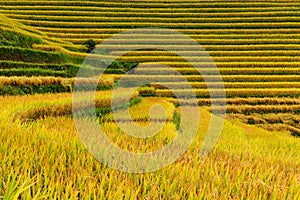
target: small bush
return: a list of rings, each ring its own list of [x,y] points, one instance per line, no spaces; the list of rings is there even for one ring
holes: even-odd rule
[[[82,44],[86,45],[87,49],[87,53],[91,53],[95,48],[96,47],[96,43],[93,39],[89,39]]]

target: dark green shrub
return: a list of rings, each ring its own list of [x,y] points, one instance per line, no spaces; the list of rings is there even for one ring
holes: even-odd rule
[[[96,43],[93,39],[89,39],[82,44],[86,45],[87,49],[87,53],[91,53],[95,48],[96,47]]]

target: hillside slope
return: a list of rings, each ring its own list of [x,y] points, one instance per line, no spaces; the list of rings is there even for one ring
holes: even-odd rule
[[[15,21],[30,30],[40,33],[42,37],[52,42],[56,41],[57,45],[70,55],[85,56],[83,43],[88,39],[92,39],[100,43],[113,35],[132,28],[151,27],[169,28],[185,34],[194,39],[205,48],[213,59],[223,79],[228,99],[228,117],[239,118],[246,122],[259,125],[272,130],[290,130],[293,134],[300,133],[299,107],[300,85],[299,71],[300,67],[300,1],[292,0],[253,1],[247,0],[219,1],[197,0],[188,1],[184,0],[158,0],[154,1],[144,0],[93,1],[61,0],[40,1],[26,0],[9,0],[0,2],[0,13],[6,17]],[[127,76],[131,81],[144,79],[151,80],[149,85],[155,88],[155,95],[168,97],[174,94],[162,85],[162,81],[166,85],[171,86],[184,94],[188,92],[185,84],[178,84],[178,79],[172,75],[168,69],[161,67],[158,63],[172,66],[189,80],[199,98],[199,105],[209,105],[207,86],[194,68],[180,57],[158,49],[147,50],[143,49],[143,43],[158,43],[170,41],[174,48],[183,49],[185,54],[197,60],[195,49],[184,47],[181,40],[161,34],[146,41],[138,35],[132,40],[115,41],[116,45],[111,45],[106,52],[105,58],[127,50],[132,44],[142,50],[128,53],[119,59],[129,62],[140,62],[139,68],[135,73],[139,75]],[[199,66],[207,75],[208,84],[217,92],[222,87],[222,83],[217,81],[207,64],[199,62]],[[39,45],[35,47],[42,49],[51,49],[51,45]],[[18,72],[9,70],[14,74]],[[5,71],[4,75],[10,75]]]

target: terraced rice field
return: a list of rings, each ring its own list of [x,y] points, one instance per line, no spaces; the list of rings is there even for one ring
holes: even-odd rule
[[[61,48],[69,55],[84,56],[85,47],[83,42],[91,38],[100,43],[120,32],[134,28],[153,27],[168,28],[187,35],[195,40],[207,50],[215,63],[223,79],[227,94],[228,100],[242,97],[246,99],[242,105],[248,108],[252,108],[246,100],[254,98],[277,98],[281,100],[299,98],[300,36],[300,1],[291,0],[283,1],[279,0],[265,1],[258,0],[252,1],[241,1],[237,0],[229,1],[210,1],[206,0],[195,1],[178,0],[174,1],[160,0],[152,1],[146,0],[90,1],[67,1],[61,0],[39,1],[21,0],[23,1],[9,0],[0,2],[0,13],[31,32],[42,34],[43,38],[52,42],[52,47],[48,44],[33,45],[33,48],[45,50]],[[192,87],[197,89],[196,93],[200,99],[209,97],[206,84],[216,90],[223,84],[215,82],[214,72],[210,73],[209,66],[199,60],[199,67],[206,77],[206,83],[196,70],[180,57],[158,49],[144,50],[145,45],[153,44],[154,45],[161,44],[162,50],[167,43],[172,48],[192,59],[197,59],[197,50],[184,44],[185,40],[179,37],[158,32],[154,37],[150,34],[135,35],[134,39],[128,34],[129,39],[110,41],[116,44],[107,46],[106,57],[117,55],[133,47],[141,50],[128,52],[119,59],[128,62],[139,63],[138,68],[133,76],[127,75],[131,81],[145,79],[151,81],[150,86],[155,87],[157,96],[173,96],[170,92],[159,83],[174,87],[183,93],[187,93],[185,84],[178,84],[172,70],[162,67],[158,63],[174,67],[173,69],[184,75]],[[18,75],[69,76],[74,76],[74,73],[67,73],[60,71],[50,72],[41,68],[53,69],[61,67],[58,55],[51,53],[50,60],[59,65],[47,64],[47,60],[29,61],[24,58],[2,62],[0,74],[4,76]],[[296,100],[294,105],[271,104],[267,102],[256,106],[268,106],[268,112],[279,114],[282,106],[299,106]],[[235,116],[238,112],[240,104],[234,109],[230,108],[230,116]],[[299,125],[296,121],[293,126],[299,133]],[[297,116],[296,112],[290,111],[292,116]],[[253,108],[252,112],[257,114],[257,109]],[[41,53],[33,49],[33,54]],[[118,70],[114,70],[110,73],[114,73]],[[246,115],[242,117],[250,117]]]
[[[0,112],[0,123],[2,147],[1,151],[12,148],[12,152],[5,152],[0,171],[0,175],[4,177],[0,182],[0,198],[10,199],[39,197],[50,198],[76,198],[131,199],[141,198],[150,199],[226,198],[231,199],[299,199],[299,152],[300,120],[300,2],[295,0],[229,0],[119,0],[115,1],[73,0],[1,0],[0,8],[0,95],[18,95],[42,93],[63,93],[18,97],[1,97],[1,103],[5,104]],[[131,175],[110,170],[94,160],[75,138],[75,129],[69,117],[72,113],[71,97],[69,93],[73,91],[75,78],[80,67],[87,55],[88,48],[85,42],[91,39],[99,45],[109,38],[110,44],[102,44],[94,59],[101,59],[100,63],[87,65],[86,73],[104,74],[97,87],[96,111],[102,126],[112,141],[127,150],[143,152],[158,148],[171,141],[177,128],[176,119],[181,106],[196,106],[188,97],[195,92],[205,126],[198,131],[198,138],[185,157],[175,163],[175,168],[169,167],[153,174]],[[118,129],[116,121],[129,125],[125,118],[113,119],[110,106],[111,89],[126,79],[129,88],[137,83],[145,83],[133,96],[130,109],[135,122],[143,126],[149,124],[148,110],[151,104],[159,103],[167,110],[167,119],[162,131],[150,141],[134,140]],[[209,121],[212,102],[219,105],[227,104],[227,119],[221,140],[210,156],[202,162],[196,159],[197,147],[201,145]],[[208,54],[203,53],[198,46],[190,45],[182,34],[166,34],[167,28],[190,37],[202,46]],[[82,76],[78,81],[89,91],[95,81]],[[124,33],[122,38],[115,38],[116,34],[138,28],[137,34]],[[21,167],[15,168],[14,156],[22,158],[24,162]],[[103,67],[118,55],[122,55],[104,71]],[[64,160],[65,166],[56,163],[56,159]],[[153,36],[153,30],[144,27],[160,28]],[[219,96],[225,87],[226,99]],[[158,116],[154,120],[159,126],[162,119]],[[30,140],[28,148],[19,145]],[[18,147],[28,153],[21,156]],[[33,146],[38,146],[36,154],[32,153]],[[193,174],[190,184],[184,181]],[[8,174],[10,167],[16,170]],[[120,187],[115,187],[114,182],[118,182]],[[236,119],[254,126],[240,123]],[[223,113],[221,108],[214,111]],[[17,137],[16,142],[10,137]],[[219,71],[214,70],[214,64]],[[101,171],[99,176],[95,171]],[[176,99],[175,94],[181,98]]]

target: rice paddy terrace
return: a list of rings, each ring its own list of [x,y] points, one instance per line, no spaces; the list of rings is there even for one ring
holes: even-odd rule
[[[300,129],[300,0],[107,0],[0,0],[0,185],[0,199],[232,199],[300,199],[300,145],[299,141]],[[137,153],[149,153],[172,143],[181,125],[183,106],[179,106],[179,100],[185,104],[195,103],[186,97],[194,90],[196,94],[200,113],[200,122],[195,139],[184,155],[170,165],[151,173],[132,174],[112,169],[92,156],[79,137],[73,118],[74,100],[70,92],[74,90],[75,77],[90,49],[88,42],[99,44],[109,38],[111,43],[98,51],[94,58],[101,58],[100,63],[87,65],[84,72],[105,73],[98,84],[94,105],[85,102],[85,96],[76,99],[79,113],[94,107],[102,129],[111,142],[122,149]],[[228,118],[218,141],[211,152],[203,159],[199,159],[199,151],[210,127],[214,115],[210,112],[212,101],[222,106],[226,101]],[[111,99],[117,84],[123,80],[133,84],[148,82],[133,93],[129,102],[129,112],[133,121],[128,120],[126,109],[117,109],[117,118],[112,112]],[[122,39],[114,37],[119,33],[137,28],[146,27],[163,28],[181,33],[197,41],[207,52],[209,56],[187,42],[183,36],[169,34],[159,30],[153,35],[145,30],[135,34],[124,34]],[[163,129],[148,139],[132,137],[118,125],[131,127],[132,121],[143,127],[152,123]],[[126,108],[128,89],[118,91],[116,108]],[[82,76],[77,80],[89,92],[96,80]],[[217,94],[225,87],[227,99],[219,97],[211,98],[208,88]],[[165,116],[151,108],[157,103],[165,109]],[[113,58],[123,54],[104,71],[103,67]],[[179,56],[174,52],[163,50],[167,46],[186,58]],[[191,64],[188,60],[196,61],[196,66]],[[211,65],[216,65],[218,73],[213,69]],[[190,114],[189,122],[196,118]],[[181,97],[175,99],[174,93]]]
[[[259,0],[233,0],[229,1],[219,0],[214,1],[206,0],[157,0],[153,1],[145,0],[90,1],[62,0],[35,1],[27,0],[8,0],[0,2],[0,11],[3,27],[14,32],[17,26],[20,33],[41,39],[28,47],[16,47],[12,45],[2,44],[1,49],[12,54],[23,52],[29,52],[33,55],[45,54],[48,59],[26,60],[26,57],[19,56],[5,57],[1,58],[0,70],[1,76],[28,76],[27,83],[34,84],[41,81],[32,80],[39,78],[30,76],[51,76],[51,85],[66,83],[67,78],[74,77],[80,63],[86,55],[85,41],[92,38],[99,44],[118,33],[135,28],[152,27],[168,28],[187,35],[197,41],[207,51],[214,61],[223,79],[227,95],[228,117],[237,117],[248,123],[255,124],[274,130],[286,129],[296,134],[300,133],[299,117],[300,103],[300,7],[300,2],[295,0],[271,0],[267,1]],[[142,47],[145,42],[159,44],[166,40],[175,48],[194,59],[197,54],[197,50],[184,45],[184,41],[162,33],[155,38],[150,37],[148,41],[138,36],[132,40],[115,41],[116,45],[110,45],[105,54],[106,58],[126,51],[133,46],[141,50],[128,52],[118,60],[126,63],[139,63],[134,75],[126,75],[132,80],[146,79],[151,81],[150,85],[153,95],[165,97],[173,97],[173,93],[160,83],[179,90],[183,93],[187,91],[186,84],[181,84],[171,70],[162,65],[168,65],[185,76],[195,90],[199,100],[199,105],[210,106],[209,95],[207,89],[207,84],[216,91],[221,88],[222,82],[217,82],[210,68],[203,63],[199,66],[207,75],[206,83],[196,69],[180,57],[169,52],[158,49],[147,50]],[[129,64],[123,69],[114,66],[109,73],[118,74],[123,73],[136,64]],[[2,81],[9,85],[12,81],[6,79]],[[116,80],[122,75],[115,75]],[[11,19],[11,23],[6,22]]]

